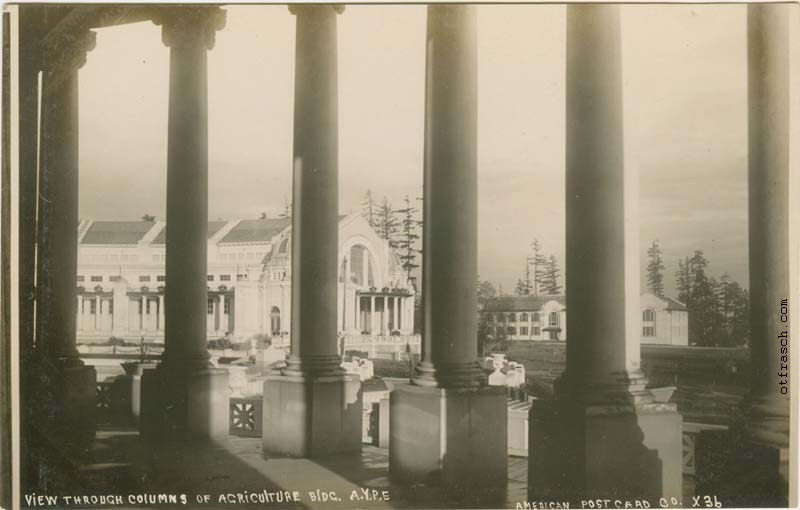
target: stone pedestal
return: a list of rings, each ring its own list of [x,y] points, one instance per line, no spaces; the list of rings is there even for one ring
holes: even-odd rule
[[[536,400],[529,413],[530,445],[528,483],[528,497],[530,501],[554,499],[569,501],[579,505],[580,500],[601,498],[622,499],[648,499],[656,506],[660,497],[682,497],[682,455],[681,418],[674,404],[650,403],[631,405],[589,405],[565,400]]]
[[[139,428],[143,437],[148,440],[157,440],[175,438],[204,439],[213,439],[226,436],[228,432],[228,402],[229,392],[227,370],[202,367],[182,371],[162,364],[154,369],[144,369],[141,381],[141,414]]]
[[[187,404],[187,432],[191,437],[199,439],[215,439],[227,436],[229,428],[229,400],[230,392],[228,371],[224,369],[208,368],[204,370],[194,371],[189,374]]]
[[[702,431],[697,437],[695,450],[696,494],[713,494],[726,507],[787,507],[789,487],[789,448],[757,442],[749,438],[740,430],[734,428],[729,431]]]
[[[492,387],[470,388],[447,388],[404,385],[392,391],[390,399],[390,474],[393,479],[406,483],[423,483],[440,484],[449,489],[494,486],[505,486],[507,479],[507,415],[504,389]]]
[[[359,376],[346,374],[339,376],[295,376],[271,375],[265,380],[263,396],[263,429],[270,432],[263,435],[263,449],[267,457],[271,455],[310,458],[361,450],[362,401]]]

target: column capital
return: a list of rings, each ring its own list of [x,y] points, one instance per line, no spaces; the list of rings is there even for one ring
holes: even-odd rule
[[[74,32],[61,32],[58,37],[51,37],[42,44],[42,62],[44,95],[47,95],[64,81],[67,76],[81,68],[86,62],[88,52],[95,49],[97,33],[87,29]]]
[[[208,50],[214,48],[216,31],[223,29],[226,23],[226,11],[217,6],[209,5],[208,6],[174,7],[166,7],[160,10],[153,18],[153,22],[157,25],[162,26],[162,42],[170,48],[181,47],[202,41]]]
[[[328,7],[332,8],[336,14],[342,14],[345,9],[345,4],[293,4],[288,6],[289,12],[294,15],[309,12],[322,12],[323,8]]]

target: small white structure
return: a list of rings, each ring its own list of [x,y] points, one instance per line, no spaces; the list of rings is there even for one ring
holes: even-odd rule
[[[641,343],[647,343],[688,346],[688,311],[684,304],[668,297],[659,297],[651,293],[646,293],[641,296],[642,318],[642,328]]]

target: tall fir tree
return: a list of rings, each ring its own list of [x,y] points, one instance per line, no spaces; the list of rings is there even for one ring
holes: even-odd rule
[[[420,237],[417,231],[420,225],[419,221],[415,217],[417,213],[417,209],[413,207],[407,194],[403,200],[404,204],[403,208],[396,210],[402,217],[400,224],[400,234],[397,244],[398,256],[409,280],[415,283],[416,279],[413,271],[420,266],[417,262],[417,257],[420,252],[417,248]]]
[[[688,307],[691,296],[691,285],[690,262],[688,256],[682,260],[678,259],[678,267],[675,274],[676,278],[676,287],[679,301]]]
[[[532,255],[528,260],[529,265],[533,265],[533,277],[531,282],[533,294],[538,295],[541,291],[542,280],[545,272],[545,267],[548,261],[546,256],[543,254],[541,246],[538,239],[534,239],[531,244]]]
[[[530,295],[530,287],[528,283],[525,278],[519,278],[516,284],[514,291],[514,295]]]
[[[380,237],[388,242],[390,249],[394,250],[398,247],[397,240],[397,236],[399,232],[400,222],[397,218],[391,204],[385,196],[378,208],[377,218],[377,232]]]
[[[561,287],[558,282],[561,273],[558,264],[557,258],[553,255],[551,255],[545,264],[544,270],[542,275],[541,284],[542,285],[541,290],[543,294],[554,295],[561,293]]]
[[[362,215],[370,226],[377,231],[379,230],[378,213],[378,207],[371,190],[368,188],[362,201]]]
[[[689,341],[702,346],[714,346],[718,338],[719,318],[715,288],[713,280],[706,275],[706,270],[708,263],[701,250],[696,250],[690,261],[690,275],[691,287],[689,303]]]
[[[647,286],[650,291],[657,296],[663,297],[664,293],[663,274],[665,267],[663,263],[662,252],[660,248],[658,240],[655,240],[648,250],[648,255],[649,261],[647,267]]]

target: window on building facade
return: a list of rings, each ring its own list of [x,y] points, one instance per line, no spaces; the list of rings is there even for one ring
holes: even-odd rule
[[[533,336],[538,336],[541,334],[541,330],[539,326],[535,326],[534,328],[533,326]]]
[[[91,282],[101,282],[103,281],[103,277],[101,276],[91,276]]]
[[[95,299],[91,299],[90,302],[90,308],[89,313],[93,315],[97,313],[96,306],[96,301]]]
[[[516,334],[516,327],[511,327],[510,325],[507,329],[507,334],[511,336],[517,335]]]
[[[109,277],[109,281],[112,282],[118,282],[122,280],[121,276],[117,275],[112,275]]]
[[[207,275],[207,281],[214,281],[214,275]]]
[[[540,314],[537,312],[536,311],[533,315],[533,322],[538,323],[540,322]]]
[[[528,336],[529,329],[527,326],[523,326],[521,327],[520,328],[520,335],[524,336]]]
[[[157,277],[157,281],[160,282],[165,282],[166,278],[165,279],[165,275],[158,275]]]
[[[527,313],[524,313],[520,314],[520,321],[523,322],[528,322],[529,318],[528,314]]]
[[[643,325],[643,330],[642,335],[646,337],[651,337],[655,336],[655,314],[654,310],[650,309],[646,309],[642,311]]]
[[[223,309],[223,313],[226,314],[230,315],[231,309],[231,302],[229,298],[225,300],[225,301]]]
[[[516,321],[516,314],[512,313],[510,313],[508,317],[509,322],[515,323]]]
[[[214,298],[212,297],[208,297],[207,300],[207,314],[211,316],[214,312]]]
[[[504,323],[506,322],[506,318],[505,314],[501,313],[499,313],[496,318],[498,322]]]
[[[84,282],[84,276],[80,275],[78,275],[77,278],[77,282]]]
[[[113,299],[107,301],[108,305],[108,314],[113,314],[114,309],[113,305],[114,303]]]
[[[558,327],[559,325],[559,316],[558,312],[551,312],[549,315],[549,326],[552,327]]]
[[[643,321],[646,322],[654,322],[655,320],[655,314],[653,310],[651,309],[647,309],[643,311]]]
[[[646,337],[654,337],[655,335],[655,328],[652,326],[643,326],[643,336]]]
[[[151,279],[149,275],[144,275],[146,276],[139,276],[139,282],[150,282],[151,280]]]
[[[231,275],[227,274],[222,274],[224,275],[220,275],[220,281],[230,281],[231,279]]]

